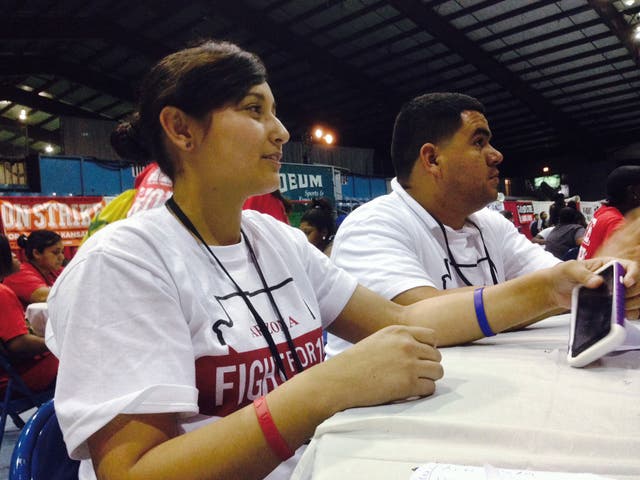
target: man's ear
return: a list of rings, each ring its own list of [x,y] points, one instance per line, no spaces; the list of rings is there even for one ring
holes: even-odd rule
[[[423,169],[427,172],[432,172],[435,170],[439,170],[438,155],[438,151],[437,146],[431,143],[424,143],[420,149],[419,154],[419,162]]]
[[[194,120],[179,108],[171,106],[165,106],[161,111],[159,115],[159,120],[169,142],[181,150],[189,150],[193,147],[194,141]]]

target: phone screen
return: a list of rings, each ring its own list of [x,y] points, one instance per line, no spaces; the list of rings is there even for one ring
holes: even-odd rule
[[[599,274],[604,278],[604,283],[595,289],[581,288],[578,293],[577,310],[575,313],[575,328],[572,349],[572,356],[575,357],[601,339],[608,335],[611,329],[611,321],[613,294],[614,268],[611,266]]]

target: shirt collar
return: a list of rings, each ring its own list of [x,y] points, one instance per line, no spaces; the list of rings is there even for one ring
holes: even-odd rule
[[[440,231],[440,228],[437,222],[431,214],[427,212],[425,208],[418,203],[398,182],[395,176],[391,181],[391,185],[392,191],[398,195],[403,201],[425,225],[430,230]],[[445,225],[446,232],[461,232],[468,231],[473,234],[477,234],[477,229],[467,222],[466,221],[462,228],[458,230],[455,230],[449,226]],[[474,218],[475,212],[466,218],[477,224],[477,222]]]

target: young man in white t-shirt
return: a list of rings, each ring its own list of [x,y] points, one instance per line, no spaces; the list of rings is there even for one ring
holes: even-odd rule
[[[432,93],[417,97],[403,106],[395,122],[391,150],[396,176],[391,182],[392,192],[360,207],[349,215],[341,225],[336,235],[331,258],[335,263],[355,276],[359,282],[396,303],[407,305],[429,297],[500,283],[534,271],[555,265],[561,261],[519,233],[513,224],[499,214],[484,207],[497,198],[499,179],[499,166],[503,160],[502,154],[491,145],[491,131],[481,103],[473,97],[455,93]],[[327,349],[328,356],[334,355],[348,347],[349,343],[329,334]]]

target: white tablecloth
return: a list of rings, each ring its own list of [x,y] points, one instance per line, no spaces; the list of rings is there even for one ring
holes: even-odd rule
[[[432,462],[507,468],[596,474],[619,479],[640,479],[640,351],[627,351],[608,356],[583,369],[571,368],[566,361],[566,349],[569,333],[569,315],[562,315],[545,320],[523,331],[507,333],[466,346],[441,349],[445,374],[433,396],[419,400],[376,407],[351,409],[337,414],[319,426],[312,441],[293,475],[293,480],[378,479],[410,479],[413,467]]]

